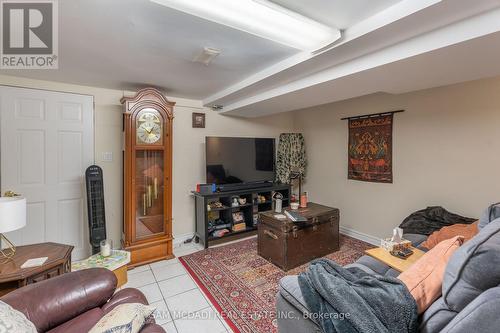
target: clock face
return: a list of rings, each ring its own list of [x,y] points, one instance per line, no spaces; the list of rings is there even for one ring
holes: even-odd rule
[[[139,128],[137,129],[137,133],[138,139],[144,143],[151,144],[157,142],[161,137],[161,129],[159,125],[153,122],[145,122],[140,124]]]
[[[162,133],[161,122],[159,116],[155,110],[148,111],[142,112],[139,116],[137,120],[137,128],[136,132],[137,138],[137,143],[144,144],[152,144],[156,143],[161,140]]]

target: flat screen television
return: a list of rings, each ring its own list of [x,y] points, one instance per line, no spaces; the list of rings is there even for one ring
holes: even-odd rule
[[[271,138],[254,138],[232,137],[206,137],[206,183],[225,184],[263,182],[272,182],[275,178],[275,139]]]

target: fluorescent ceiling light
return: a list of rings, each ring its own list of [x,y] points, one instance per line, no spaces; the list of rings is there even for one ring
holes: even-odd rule
[[[205,19],[224,25],[301,50],[313,51],[332,43],[341,37],[340,31],[327,26],[267,1],[261,0],[150,0],[153,2]]]

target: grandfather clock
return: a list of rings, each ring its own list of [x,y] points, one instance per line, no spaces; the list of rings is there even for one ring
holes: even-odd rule
[[[141,89],[134,97],[123,97],[120,102],[124,105],[124,225],[124,231],[122,240],[124,249],[131,252],[131,261],[129,266],[136,266],[173,257],[172,245],[172,127],[174,102],[170,102],[158,90],[151,88]]]

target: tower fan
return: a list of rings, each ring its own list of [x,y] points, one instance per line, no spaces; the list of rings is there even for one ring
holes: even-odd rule
[[[95,164],[87,168],[85,174],[86,182],[88,215],[89,231],[89,236],[93,254],[99,253],[100,249],[100,242],[106,239],[105,207],[104,200],[103,173],[101,168]]]

